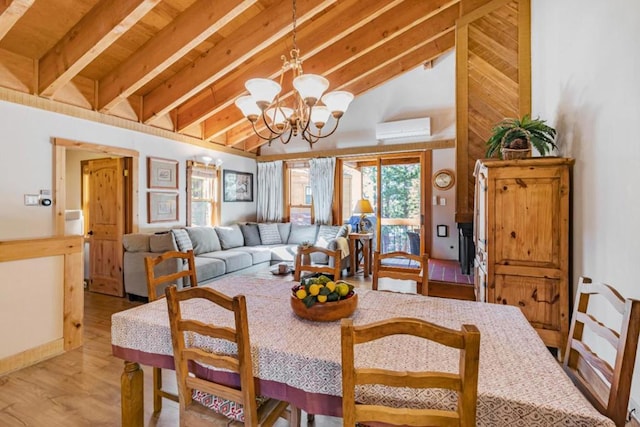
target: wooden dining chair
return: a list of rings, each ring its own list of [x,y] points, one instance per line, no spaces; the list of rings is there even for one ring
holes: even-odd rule
[[[218,425],[220,420],[218,414],[250,426],[272,426],[281,416],[290,420],[292,425],[299,426],[300,410],[293,407],[291,413],[286,411],[289,403],[257,396],[253,371],[246,303],[244,295],[238,295],[232,298],[210,288],[198,287],[178,291],[174,285],[166,289],[167,302],[173,347],[174,361],[180,400],[180,426]],[[205,300],[232,313],[234,317],[235,328],[203,323],[197,320],[183,317],[181,303],[193,299]],[[193,371],[197,365],[206,365],[240,374],[240,388],[235,388],[206,379],[197,377]],[[196,334],[233,343],[237,349],[237,355],[231,355],[227,352],[219,354],[187,344],[185,334],[189,335]]]
[[[428,254],[416,255],[398,251],[381,254],[377,251],[374,251],[373,268],[372,290],[378,290],[378,282],[380,278],[387,278],[399,280],[410,280],[416,282],[416,294],[428,295]]]
[[[590,278],[581,277],[579,281],[574,309],[563,364],[566,372],[591,403],[604,415],[612,419],[618,427],[624,426],[628,411],[631,384],[640,332],[640,300],[625,299],[611,286],[604,284],[594,284]],[[616,331],[606,326],[589,312],[589,304],[591,297],[599,294],[598,302],[612,308],[621,315],[621,328]],[[597,336],[611,345],[615,351],[615,361],[613,367],[592,350],[585,342],[583,335],[586,328],[592,336]],[[604,309],[600,312],[610,312],[610,310]]]
[[[322,273],[332,275],[334,281],[340,280],[341,276],[341,270],[342,252],[340,249],[332,250],[315,246],[311,246],[307,247],[299,247],[298,250],[295,261],[294,274],[294,280],[299,282],[302,271],[314,273]],[[313,253],[321,253],[326,255],[330,258],[328,264],[314,264],[311,260]],[[333,267],[331,261],[333,258]]]
[[[165,296],[164,291],[158,292],[161,287],[166,287],[177,282],[180,279],[189,278],[189,286],[197,286],[197,281],[193,249],[186,252],[170,251],[155,257],[145,257],[145,264],[147,282],[148,298],[150,302],[156,300]],[[153,392],[154,412],[159,412],[162,408],[162,397],[177,402],[178,402],[178,395],[165,391],[162,387],[162,372],[161,368],[153,367]],[[187,268],[183,268],[186,264]]]
[[[474,325],[463,325],[460,331],[449,329],[420,319],[406,318],[394,318],[362,326],[354,326],[351,318],[342,320],[341,327],[343,411],[343,426],[353,426],[357,423],[378,422],[394,425],[435,426],[452,426],[475,427],[479,361],[480,333]],[[361,367],[356,369],[354,361],[354,346],[394,335],[406,334],[434,341],[442,345],[460,349],[459,372],[455,374],[444,372],[419,372],[395,371],[386,369]],[[457,392],[457,411],[401,407],[395,407],[358,403],[355,399],[355,387],[359,385],[376,385],[393,387],[450,389]]]

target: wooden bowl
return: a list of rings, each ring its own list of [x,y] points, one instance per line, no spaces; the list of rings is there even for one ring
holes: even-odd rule
[[[334,302],[316,303],[308,309],[303,302],[295,296],[291,296],[291,306],[295,314],[300,317],[308,320],[324,322],[336,321],[349,316],[356,310],[358,296],[356,292],[352,297]]]

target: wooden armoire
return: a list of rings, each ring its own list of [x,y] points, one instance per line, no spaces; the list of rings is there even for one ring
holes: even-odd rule
[[[546,157],[504,161],[495,159],[478,160],[475,171],[476,178],[474,212],[475,272],[475,290],[477,301],[518,306],[547,346],[562,349],[568,333],[569,311],[569,251],[571,170],[574,159]]]

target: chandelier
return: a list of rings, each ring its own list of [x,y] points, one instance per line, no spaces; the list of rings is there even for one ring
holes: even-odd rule
[[[252,78],[244,84],[250,94],[239,97],[234,103],[249,121],[256,135],[270,143],[278,138],[283,144],[287,144],[293,136],[299,135],[313,147],[318,140],[332,135],[336,130],[340,120],[354,96],[348,91],[334,91],[323,94],[329,86],[329,82],[324,76],[303,73],[302,62],[296,39],[296,0],[293,0],[293,48],[290,52],[290,60],[282,54],[283,65],[281,70],[279,83],[265,78]],[[294,90],[293,98],[288,105],[280,94],[286,71],[291,71]],[[331,115],[335,120],[333,128],[328,133],[322,133]]]

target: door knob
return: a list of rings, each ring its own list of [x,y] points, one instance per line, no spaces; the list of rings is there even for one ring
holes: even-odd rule
[[[93,235],[95,233],[91,230],[86,234],[91,235]]]

